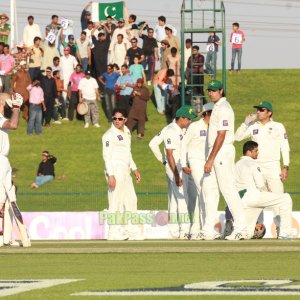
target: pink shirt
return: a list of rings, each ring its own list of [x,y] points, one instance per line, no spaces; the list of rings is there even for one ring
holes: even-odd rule
[[[236,32],[231,32],[230,39],[231,44],[232,42],[232,47],[233,49],[242,48],[242,43],[243,43],[245,39],[244,32],[239,30]]]
[[[72,86],[72,91],[73,91],[77,92],[78,90],[78,86],[81,79],[85,77],[86,76],[82,73],[79,73],[73,72],[70,77],[69,82],[71,82]]]
[[[2,54],[1,56],[0,54],[0,59],[1,71],[5,71],[5,75],[10,74],[13,68],[14,60],[14,59],[12,55],[6,55]]]
[[[29,103],[39,105],[37,104],[41,104],[44,100],[44,93],[41,87],[39,86],[32,86],[31,84],[27,87],[27,91],[28,89],[30,95],[29,98]]]

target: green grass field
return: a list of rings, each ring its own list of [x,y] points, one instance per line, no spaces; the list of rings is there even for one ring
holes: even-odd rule
[[[20,129],[10,134],[11,146],[10,159],[12,167],[16,168],[16,174],[15,181],[18,186],[18,197],[20,208],[24,211],[93,211],[102,209],[107,207],[106,184],[103,172],[103,166],[101,144],[101,137],[109,126],[104,116],[103,110],[100,108],[100,129],[94,128],[84,129],[83,124],[77,121],[60,125],[54,125],[50,128],[43,128],[43,134],[39,137],[26,135],[26,123],[21,119]],[[287,130],[291,148],[291,165],[288,180],[285,185],[287,191],[292,193],[294,201],[294,210],[300,210],[300,186],[298,181],[300,161],[299,157],[300,131],[298,120],[300,86],[298,82],[300,70],[244,70],[241,75],[234,74],[228,77],[227,95],[235,111],[237,127],[244,119],[245,115],[253,111],[252,106],[263,100],[268,100],[274,104],[274,120],[283,122]],[[139,202],[138,209],[165,209],[167,205],[167,190],[163,166],[155,159],[148,146],[149,140],[167,124],[167,120],[156,113],[154,105],[151,101],[148,106],[148,116],[149,120],[146,125],[145,138],[140,142],[136,141],[134,132],[132,144],[134,159],[143,177],[142,183],[136,186]],[[37,167],[43,150],[48,150],[58,158],[56,166],[56,181],[33,191],[29,187],[35,176]],[[237,159],[241,154],[241,143],[236,143]],[[219,209],[223,208],[222,200]]]
[[[9,299],[140,299],[265,299],[300,299],[300,294],[293,296],[274,295],[270,296],[189,296],[130,296],[126,297],[116,296],[70,296],[76,293],[136,289],[153,289],[182,286],[186,284],[206,281],[249,280],[285,280],[289,279],[300,280],[300,241],[256,240],[234,242],[222,241],[149,241],[138,242],[79,241],[69,242],[33,242],[32,248],[0,248],[1,269],[0,276],[0,295],[8,289],[3,288],[3,280],[73,279],[78,279],[79,281],[12,295]]]

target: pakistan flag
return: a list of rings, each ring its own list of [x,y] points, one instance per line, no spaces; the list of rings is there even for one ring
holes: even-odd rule
[[[105,20],[107,16],[110,16],[114,19],[118,20],[123,17],[123,3],[121,0],[120,2],[102,3],[95,3],[95,1],[92,5],[92,20],[95,22],[102,20]]]

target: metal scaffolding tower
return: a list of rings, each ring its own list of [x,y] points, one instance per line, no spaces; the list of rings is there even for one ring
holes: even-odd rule
[[[220,33],[220,39],[222,43],[220,47],[222,50],[221,63],[222,61],[221,77],[224,87],[224,92],[226,92],[226,49],[225,20],[225,7],[223,1],[211,0],[183,0],[181,11],[181,47],[182,51],[181,56],[181,80],[182,84],[181,86],[182,104],[189,102],[196,107],[196,111],[199,111],[204,103],[206,103],[205,88],[205,83],[210,79],[217,78],[217,58],[218,52],[215,50],[219,47],[215,47],[208,49],[208,34],[213,33],[213,37]],[[185,39],[190,38],[192,42],[192,46],[199,45],[201,55],[206,54],[210,51],[214,52],[212,56],[213,72],[209,74],[207,71],[204,71],[204,65],[197,62],[196,57],[194,60],[192,52],[191,59],[191,66],[187,75],[186,73],[185,66]],[[201,74],[193,72],[197,67],[202,68],[203,72]]]

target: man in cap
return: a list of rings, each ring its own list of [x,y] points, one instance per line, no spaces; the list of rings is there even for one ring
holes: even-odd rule
[[[3,43],[8,44],[8,37],[10,33],[10,25],[8,24],[7,23],[9,19],[9,18],[6,13],[2,13],[1,15],[0,13],[0,42],[5,42]]]
[[[10,54],[9,49],[9,45],[5,44],[3,48],[3,54],[0,55],[0,73],[2,81],[3,87],[3,92],[8,93],[10,93],[10,90],[12,73],[14,66],[14,59],[12,55]]]
[[[102,138],[103,157],[105,164],[105,174],[108,185],[108,201],[109,203],[108,214],[115,214],[114,223],[109,224],[108,236],[107,240],[124,240],[128,239],[133,240],[140,240],[144,239],[137,225],[133,225],[129,219],[128,222],[123,228],[122,224],[118,220],[117,215],[120,214],[126,218],[126,214],[130,213],[134,214],[137,210],[137,199],[130,172],[132,171],[138,184],[141,180],[141,176],[132,157],[131,148],[131,134],[129,130],[125,125],[127,118],[127,111],[117,107],[113,112],[112,124],[111,128],[106,131]]]
[[[243,146],[243,155],[240,160],[236,164],[236,178],[237,188],[242,199],[244,207],[248,234],[248,238],[251,238],[259,215],[264,208],[274,208],[278,211],[281,221],[279,239],[292,239],[293,235],[291,226],[292,216],[292,199],[288,193],[276,193],[268,191],[265,178],[262,173],[260,165],[257,159],[259,152],[259,145],[253,141],[247,141]]]
[[[0,93],[0,167],[0,212],[5,205],[4,214],[4,221],[2,215],[0,218],[0,223],[4,226],[2,229],[4,234],[0,236],[0,248],[3,244],[10,245],[19,246],[19,244],[15,242],[11,242],[12,226],[12,215],[9,211],[9,201],[11,202],[16,201],[15,187],[12,183],[12,172],[8,157],[10,145],[9,142],[9,135],[8,137],[9,130],[17,130],[19,123],[19,116],[20,108],[23,102],[22,98],[18,93],[12,100],[9,94],[5,93]],[[9,119],[4,116],[4,110],[6,105],[9,105],[12,109],[12,115],[10,119]]]
[[[234,139],[234,113],[231,106],[224,96],[223,86],[221,82],[217,80],[211,80],[208,84],[208,95],[214,105],[210,119],[208,135],[208,141],[209,153],[204,168],[205,175],[204,176],[203,187],[206,215],[203,229],[201,233],[203,239],[212,239],[221,237],[219,233],[214,232],[215,218],[218,206],[219,198],[215,196],[215,191],[219,188],[225,199],[232,213],[234,220],[234,230],[231,235],[227,236],[226,239],[231,240],[239,240],[247,238],[244,212],[239,194],[236,187],[234,167],[235,159],[235,149],[233,145]]]
[[[245,120],[237,130],[235,134],[235,139],[238,141],[249,138],[258,143],[258,151],[259,149],[258,159],[262,173],[266,179],[270,191],[277,193],[284,193],[284,188],[283,183],[288,178],[288,174],[290,159],[290,150],[287,133],[283,124],[278,122],[273,121],[272,117],[273,115],[273,108],[271,103],[267,101],[263,101],[253,107],[256,108],[256,114],[251,114],[246,116]],[[273,210],[275,218],[275,222],[278,227],[279,224],[278,217],[278,210]],[[283,161],[283,165],[281,168],[281,155]]]
[[[78,47],[76,43],[74,41],[75,39],[73,34],[68,35],[68,42],[65,42],[64,38],[63,31],[61,31],[60,36],[61,42],[64,47],[69,47],[70,49],[70,55],[72,55],[78,59],[76,60],[80,63],[81,63],[81,59]]]
[[[90,123],[93,123],[94,127],[95,127],[99,128],[100,126],[98,121],[99,115],[97,101],[97,99],[100,99],[98,88],[99,88],[97,81],[92,77],[91,78],[91,73],[88,69],[85,73],[85,78],[82,78],[79,83],[78,87],[79,93],[79,103],[82,103],[84,100],[88,105],[88,113],[84,115],[85,124],[84,128],[88,128]]]
[[[11,49],[11,53],[12,53],[14,48],[18,49],[17,50],[17,53],[12,54],[12,57],[13,55],[15,61],[14,66],[14,73],[20,69],[20,62],[23,61],[27,62],[28,55],[27,50],[24,44],[22,43],[19,44],[15,46],[15,47]]]
[[[117,24],[117,28],[115,29],[113,34],[111,40],[109,48],[109,52],[111,52],[113,50],[114,46],[118,41],[117,40],[118,35],[121,34],[122,34],[124,39],[124,43],[126,44],[126,49],[129,49],[131,46],[130,40],[130,36],[127,31],[125,25],[125,21],[122,17],[118,22]]]
[[[193,218],[193,222],[190,233],[191,235],[191,239],[198,239],[201,227],[203,225],[205,213],[205,209],[202,188],[204,173],[204,167],[208,153],[208,147],[207,140],[209,121],[214,104],[211,102],[204,105],[201,112],[202,118],[189,126],[182,140],[181,161],[181,165],[185,174],[191,175],[196,186],[197,192],[196,203],[190,203],[193,201],[189,201],[189,210]],[[215,199],[219,197],[218,190],[213,190]]]
[[[188,197],[187,190],[188,180],[187,175],[183,172],[181,162],[180,163],[182,142],[185,133],[185,129],[191,124],[192,120],[196,118],[196,115],[192,107],[188,105],[185,105],[176,111],[176,118],[175,122],[171,123],[166,130],[164,136],[164,144],[167,161],[166,166],[166,171],[169,182],[169,192],[170,196],[168,208],[169,216],[169,238],[179,238],[183,239],[189,237],[190,221],[187,208],[188,202]]]

